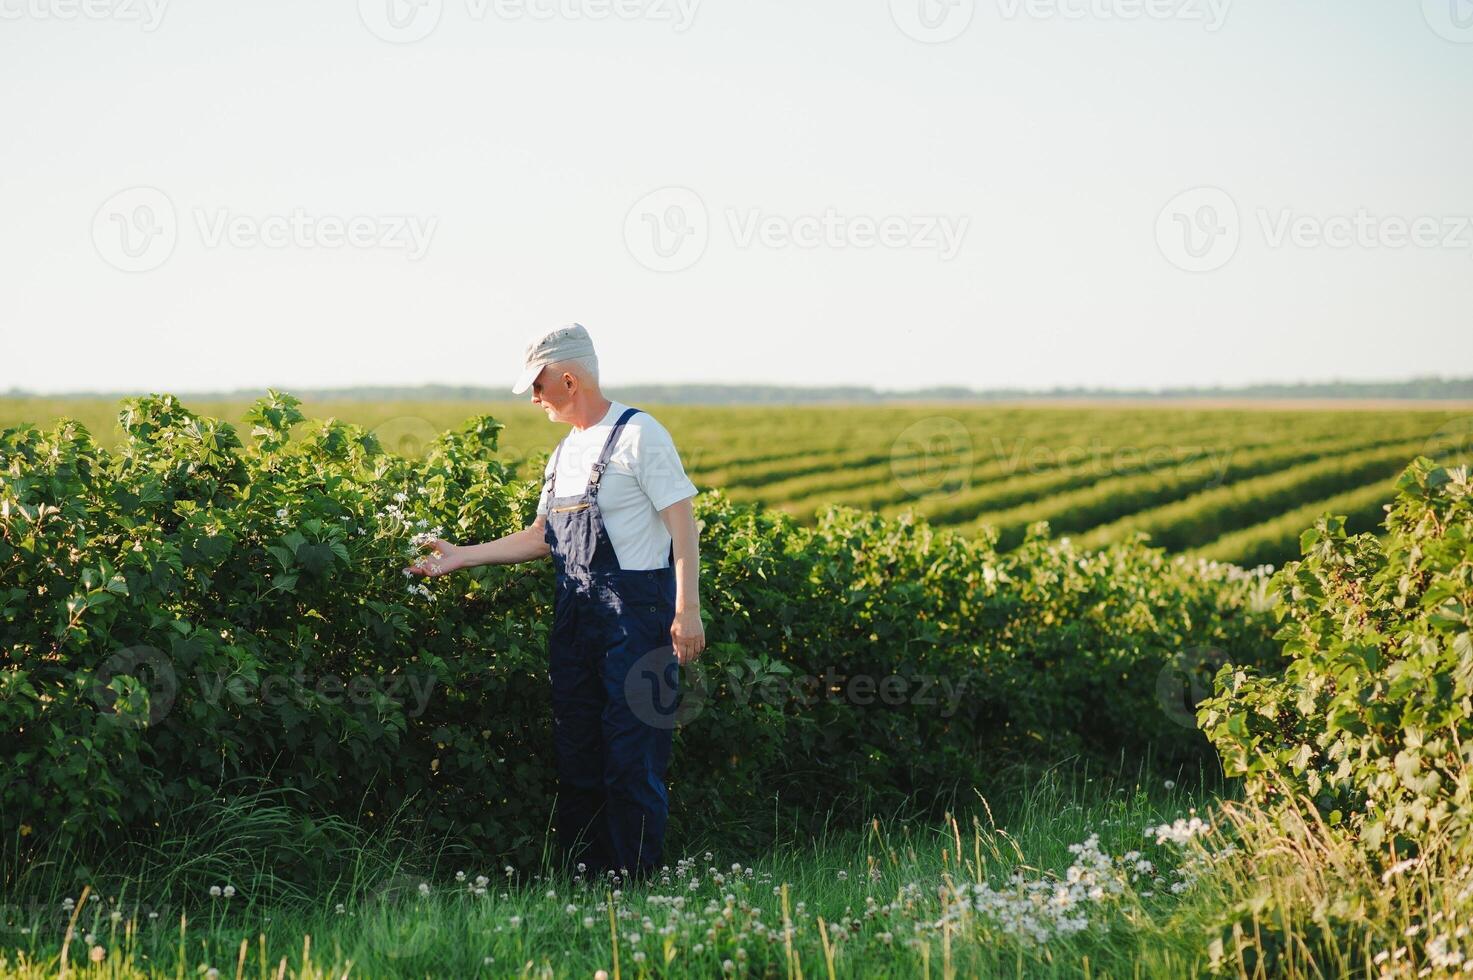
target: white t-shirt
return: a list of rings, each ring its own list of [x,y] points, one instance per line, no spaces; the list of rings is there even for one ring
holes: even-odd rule
[[[632,415],[621,431],[601,479],[597,502],[608,536],[622,569],[659,569],[668,566],[671,537],[658,512],[675,503],[695,495],[697,490],[686,474],[669,432],[645,411]],[[560,456],[555,449],[544,471],[544,481],[551,475],[554,456],[559,462],[554,492],[559,498],[583,494],[591,470],[620,415],[630,407],[614,401],[602,421],[582,431],[571,429],[562,446]],[[545,515],[549,506],[545,481],[537,512]]]

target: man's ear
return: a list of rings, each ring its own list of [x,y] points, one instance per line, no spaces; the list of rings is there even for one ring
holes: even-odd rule
[[[577,378],[569,372],[564,372],[563,377],[563,382],[566,389],[570,394],[576,390],[577,386]]]

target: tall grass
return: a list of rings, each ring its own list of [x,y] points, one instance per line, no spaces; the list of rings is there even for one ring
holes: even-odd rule
[[[363,839],[346,820],[301,821],[276,791],[251,792],[173,814],[153,841],[99,848],[95,855],[50,853],[21,867],[13,840],[4,853],[6,897],[0,909],[0,977],[142,977],[543,976],[781,976],[1238,977],[1447,976],[1459,972],[1473,910],[1473,869],[1435,841],[1420,860],[1386,874],[1318,823],[1311,807],[1288,821],[1221,794],[1214,772],[1101,771],[1072,761],[1046,769],[1014,769],[1000,775],[1000,793],[980,794],[945,821],[876,817],[864,831],[820,831],[758,855],[734,853],[714,837],[672,865],[668,880],[640,884],[570,879],[546,867],[506,869],[399,821],[391,832]],[[1078,930],[1050,927],[1041,942],[1018,935],[1012,915],[1049,923],[1072,880]],[[1195,813],[1212,826],[1178,845],[1159,843],[1147,830]],[[1098,838],[1097,879],[1082,843]],[[1095,882],[1106,886],[1097,900],[1083,897]]]
[[[306,829],[274,791],[245,794],[174,814],[153,842],[99,849],[98,856],[52,854],[19,868],[13,846],[5,856],[7,902],[0,928],[0,973],[11,977],[53,976],[61,971],[65,945],[68,976],[196,976],[213,967],[225,976],[290,976],[468,976],[613,974],[617,950],[620,976],[831,975],[1070,975],[1150,968],[1168,973],[1203,961],[1202,942],[1159,932],[1157,904],[1177,902],[1163,891],[1098,909],[1100,927],[1041,945],[1014,941],[973,921],[942,922],[971,882],[1062,876],[1073,859],[1069,847],[1097,834],[1108,854],[1142,848],[1142,827],[1174,818],[1206,798],[1211,774],[1193,773],[1191,789],[1144,772],[1097,772],[1077,763],[1048,769],[1009,771],[1003,796],[976,795],[967,810],[946,821],[918,822],[897,814],[875,819],[863,832],[827,830],[760,855],[734,853],[713,838],[682,862],[672,858],[669,880],[639,885],[571,880],[545,867],[504,871],[447,842],[419,839],[410,825],[365,841],[344,821],[321,821]],[[65,907],[85,886],[91,890],[81,906]]]

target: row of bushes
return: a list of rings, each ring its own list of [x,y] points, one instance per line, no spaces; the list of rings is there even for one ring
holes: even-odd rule
[[[1004,511],[982,514],[974,523],[998,526],[1002,545],[1006,547],[1021,539],[1029,525],[1048,519],[1056,531],[1085,532],[1123,517],[1172,504],[1215,487],[1224,486],[1324,460],[1384,447],[1405,461],[1416,451],[1416,444],[1400,439],[1361,436],[1335,437],[1310,443],[1272,444],[1243,451],[1224,452],[1215,471],[1203,462],[1164,471],[1104,479],[1070,492],[1041,498]],[[1389,464],[1393,472],[1397,463]]]
[[[1081,536],[1081,544],[1093,548],[1141,531],[1150,535],[1151,542],[1172,552],[1183,551],[1215,541],[1224,534],[1258,524],[1265,513],[1280,514],[1305,506],[1312,507],[1348,487],[1358,488],[1378,479],[1385,480],[1381,497],[1390,497],[1392,480],[1416,454],[1421,444],[1412,442],[1347,453],[1278,472],[1213,488],[1173,503],[1130,515]],[[1324,511],[1315,511],[1295,529],[1296,534],[1310,525]],[[1298,555],[1293,548],[1286,555]]]
[[[10,839],[85,842],[105,834],[147,832],[162,816],[246,781],[299,791],[317,809],[371,824],[403,811],[488,853],[528,862],[541,850],[554,793],[545,651],[552,590],[550,564],[476,569],[421,586],[400,576],[414,536],[435,530],[457,542],[489,540],[528,522],[537,489],[497,459],[497,422],[473,418],[412,461],[384,451],[369,432],[334,420],[306,423],[292,397],[273,392],[250,410],[244,440],[230,425],[194,415],[170,395],[130,399],[120,413],[127,442],[110,453],[70,421],[45,434],[30,426],[0,433],[0,816]],[[718,833],[735,846],[757,846],[772,832],[774,809],[816,820],[861,800],[856,814],[932,801],[951,787],[987,787],[1002,759],[1068,752],[1194,754],[1207,744],[1191,724],[1191,693],[1222,663],[1268,666],[1276,660],[1263,578],[1232,567],[1170,558],[1134,543],[1085,554],[1035,528],[1017,551],[999,555],[994,542],[839,508],[812,527],[711,494],[699,499],[709,651],[688,686],[704,693],[678,733],[672,774],[674,843]]]
[[[1281,626],[1276,637],[1289,661],[1282,671],[1266,672],[1241,665],[1222,668],[1198,716],[1231,775],[1241,777],[1247,804],[1234,819],[1239,840],[1269,851],[1264,862],[1294,880],[1243,897],[1226,913],[1215,948],[1224,961],[1260,975],[1289,975],[1317,956],[1337,958],[1341,974],[1452,975],[1473,957],[1467,926],[1473,915],[1473,691],[1473,480],[1466,465],[1444,466],[1420,457],[1400,476],[1382,535],[1348,533],[1342,517],[1324,517],[1301,536],[1303,559],[1289,564],[1272,580]]]

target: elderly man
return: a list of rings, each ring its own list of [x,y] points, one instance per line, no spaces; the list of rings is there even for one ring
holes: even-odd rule
[[[596,352],[585,328],[575,323],[538,337],[527,347],[524,369],[512,392],[531,390],[531,400],[553,420],[573,427],[548,460],[536,519],[529,527],[491,542],[461,547],[439,540],[429,545],[435,552],[409,571],[430,576],[484,564],[510,564],[552,556],[556,571],[556,590],[549,653],[559,790],[556,824],[569,866],[586,866],[591,873],[646,874],[660,863],[669,806],[664,778],[671,750],[670,698],[677,688],[675,663],[690,664],[706,646],[698,593],[698,533],[691,506],[696,489],[686,475],[669,433],[648,414],[606,398],[600,390]]]

